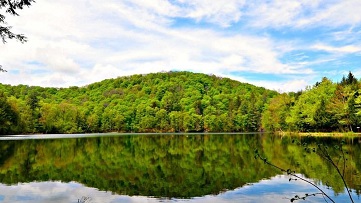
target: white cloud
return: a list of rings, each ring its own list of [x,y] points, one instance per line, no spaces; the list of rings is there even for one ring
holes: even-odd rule
[[[179,17],[185,17],[197,19],[199,21],[203,20],[220,25],[227,28],[231,24],[239,21],[242,15],[242,9],[245,4],[245,0],[237,0],[219,1],[197,0],[177,0],[181,4],[181,8],[183,8]]]
[[[15,84],[23,83],[32,85],[61,86],[84,85],[111,77],[134,74],[174,70],[187,70],[198,72],[232,76],[233,72],[239,73],[246,72],[269,74],[297,75],[301,76],[315,74],[311,67],[317,59],[304,58],[300,61],[282,61],[284,54],[299,49],[306,51],[311,49],[322,50],[327,52],[348,54],[360,52],[361,48],[353,41],[349,41],[347,45],[334,46],[331,42],[321,42],[313,46],[305,47],[313,43],[300,40],[296,44],[290,40],[277,38],[267,33],[266,28],[271,27],[279,29],[286,27],[303,28],[318,25],[329,25],[332,20],[338,25],[351,25],[359,24],[361,14],[356,11],[361,4],[356,1],[334,1],[330,4],[320,0],[315,1],[309,0],[294,1],[290,0],[259,1],[231,0],[227,1],[187,0],[165,1],[167,0],[145,1],[140,0],[74,1],[66,0],[62,1],[48,0],[34,3],[31,7],[21,11],[19,17],[11,17],[8,21],[14,28],[14,32],[24,33],[29,39],[29,43],[21,44],[11,40],[0,48],[0,63],[9,73],[1,73],[0,82]],[[269,87],[294,89],[308,81],[282,85],[281,83],[249,81],[245,78],[238,78],[242,81]],[[194,20],[192,27],[187,27],[187,21],[176,21],[180,19]],[[176,28],[177,23],[186,24]],[[247,32],[248,27],[254,31]],[[204,22],[216,25],[210,26]],[[238,27],[244,28],[238,32]]]
[[[26,33],[30,41],[34,35],[43,39],[54,39],[63,38],[67,36],[77,36],[81,37],[81,31],[78,27],[76,19],[79,17],[79,12],[77,12],[76,5],[64,2],[54,1],[43,1],[41,2],[37,2],[33,4],[28,8],[23,9],[19,12],[20,16],[15,17],[13,16],[8,18],[9,24],[14,25],[14,31],[16,30],[21,33]]]
[[[248,15],[252,17],[250,26],[263,27],[273,27],[294,26],[300,18],[302,18],[306,10],[315,10],[320,4],[320,0],[302,0],[298,1],[290,0],[277,0],[273,1],[254,1],[250,4],[250,8],[247,12]]]
[[[331,3],[324,7],[321,7],[313,11],[313,15],[304,18],[297,21],[296,24],[299,26],[309,26],[320,25],[330,27],[335,27],[345,25],[359,25],[361,22],[361,13],[359,12],[361,8],[361,1],[357,0],[346,0],[344,1],[336,1]]]
[[[320,26],[333,27],[348,25],[352,26],[361,24],[361,12],[358,11],[361,9],[361,1],[357,0],[336,0],[332,1],[320,0],[301,0],[297,1],[289,0],[276,0],[272,1],[253,1],[249,3],[249,7],[246,12],[246,16],[250,16],[250,21],[249,26],[278,28],[287,27],[299,28]]]
[[[327,45],[321,44],[317,44],[312,47],[312,48],[318,50],[329,52],[344,53],[354,53],[359,52],[361,51],[361,47],[353,45],[350,45],[338,47]]]
[[[220,75],[223,77],[227,77],[235,80],[252,84],[261,87],[280,92],[295,92],[303,90],[307,87],[306,86],[313,82],[314,78],[315,77],[309,77],[305,78],[301,76],[297,77],[294,76],[289,79],[276,81],[274,80],[266,80],[262,79],[254,80],[247,80],[247,79],[243,77],[224,74],[225,75]]]
[[[261,181],[223,192],[217,195],[207,195],[200,197],[194,197],[190,199],[182,199],[172,198],[168,199],[162,198],[157,198],[133,195],[135,196],[120,195],[110,192],[100,191],[95,188],[91,188],[75,182],[63,183],[65,182],[33,182],[14,185],[8,185],[0,184],[0,194],[3,202],[23,202],[25,199],[27,203],[63,202],[77,202],[83,198],[87,198],[89,203],[97,202],[148,203],[171,202],[208,203],[224,203],[247,202],[251,203],[256,202],[277,202],[291,202],[286,197],[298,195],[303,195],[307,193],[311,194],[317,192],[317,189],[313,187],[309,184],[303,181],[288,181],[289,176],[283,175],[278,175]],[[333,198],[337,201],[341,202],[348,199],[347,194],[339,194]],[[320,202],[324,200],[322,196],[315,196],[308,200]],[[332,190],[321,184],[319,187],[328,193],[332,193]],[[296,174],[304,178],[301,174]],[[356,198],[356,194],[351,194]]]
[[[303,78],[301,79],[290,80],[285,82],[280,82],[272,84],[273,83],[269,84],[269,82],[263,82],[259,83],[259,85],[264,86],[268,88],[273,89],[277,91],[284,92],[295,92],[303,90],[309,85],[311,81],[308,79]],[[264,85],[261,84],[263,83]]]

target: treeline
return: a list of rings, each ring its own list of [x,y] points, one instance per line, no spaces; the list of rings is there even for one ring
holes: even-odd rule
[[[14,86],[0,84],[0,134],[37,133],[79,133],[104,132],[204,132],[257,131],[261,129],[261,118],[266,104],[279,93],[229,79],[209,75],[186,72],[167,72],[143,75],[136,75],[106,80],[83,87],[57,88],[47,88],[22,85]]]
[[[356,132],[361,131],[361,85],[361,81],[357,80],[350,71],[346,78],[344,75],[341,82],[333,82],[324,77],[321,82],[317,82],[314,86],[308,88],[304,91],[296,93],[287,93],[279,94],[270,101],[262,115],[262,125],[265,129],[273,131],[278,131],[323,132],[339,131],[343,132],[350,131]]]

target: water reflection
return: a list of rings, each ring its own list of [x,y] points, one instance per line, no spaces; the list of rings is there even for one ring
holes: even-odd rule
[[[291,167],[296,170],[315,180],[320,185],[327,184],[331,190],[330,194],[336,194],[336,199],[344,197],[344,188],[334,169],[325,163],[318,157],[312,154],[308,154],[292,143],[292,138],[285,137],[281,139],[271,135],[252,135],[248,134],[216,135],[199,134],[193,135],[127,135],[117,136],[113,134],[103,137],[96,136],[65,139],[50,139],[4,140],[0,142],[0,182],[11,186],[1,185],[0,192],[0,200],[7,202],[75,202],[82,197],[90,196],[94,202],[172,202],[176,201],[199,202],[240,202],[259,202],[264,200],[268,202],[286,202],[298,192],[307,193],[313,188],[299,181],[291,182],[282,176],[277,176],[279,172],[254,159],[254,149],[257,148],[276,164],[284,168]],[[349,153],[349,163],[345,173],[345,178],[350,187],[359,195],[360,187],[361,152],[359,144],[352,144],[354,139],[347,139],[348,145],[344,147]],[[321,142],[331,145],[341,140],[328,138],[309,139],[310,144]],[[319,198],[313,198],[316,203]],[[147,198],[151,196],[156,198]]]
[[[201,197],[194,197],[190,199],[166,198],[156,198],[140,196],[136,196],[118,195],[110,192],[100,191],[95,188],[91,188],[75,182],[66,183],[58,182],[37,182],[27,183],[10,186],[0,184],[0,202],[15,202],[38,203],[51,203],[77,202],[83,199],[85,203],[155,203],[166,202],[173,203],[177,202],[198,203],[237,203],[241,202],[252,203],[264,202],[275,203],[282,203],[290,202],[290,198],[296,195],[302,196],[306,193],[310,194],[318,191],[303,182],[289,182],[287,176],[279,175],[278,176],[242,187],[223,192],[217,195],[208,195]],[[344,193],[333,198],[337,202],[348,202],[348,196]],[[325,202],[322,196],[307,197],[307,202]],[[354,199],[356,202],[360,201],[359,197],[353,192]],[[333,193],[327,187],[321,186],[327,193]]]

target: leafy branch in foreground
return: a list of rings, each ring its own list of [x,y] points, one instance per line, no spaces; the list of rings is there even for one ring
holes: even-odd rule
[[[2,69],[2,66],[0,64],[0,72],[8,72],[6,70]]]
[[[20,10],[24,8],[25,6],[29,7],[32,3],[36,1],[32,0],[19,0],[15,1],[7,0],[0,0],[0,9],[5,9],[5,12],[10,14],[14,16],[19,16],[19,15],[16,10],[20,9]],[[0,36],[2,39],[3,43],[6,43],[6,39],[12,39],[14,38],[18,40],[23,43],[27,41],[27,40],[25,36],[21,34],[15,34],[9,30],[13,27],[9,26],[2,26],[0,25]],[[7,24],[5,20],[5,15],[0,14],[0,24]]]
[[[78,199],[77,203],[89,203],[93,200],[92,199],[91,197],[82,196],[82,198],[80,199]]]
[[[7,13],[14,16],[19,16],[17,10],[21,10],[25,7],[28,7],[32,5],[30,4],[36,2],[33,0],[0,0],[0,10],[5,8],[5,13]],[[7,23],[5,19],[5,15],[1,13],[0,14],[0,38],[1,38],[4,45],[7,41],[7,39],[15,39],[21,42],[22,43],[27,42],[27,38],[22,34],[16,34],[11,31],[12,27],[13,26],[7,26]],[[7,72],[7,71],[3,69],[1,65],[0,66],[0,72]]]
[[[288,173],[286,174],[294,177],[297,179],[294,179],[290,178],[289,181],[294,180],[298,180],[298,179],[308,183],[320,191],[326,202],[327,202],[326,198],[335,203],[335,201],[325,193],[322,189],[312,182],[296,174],[296,172],[290,169],[284,169],[274,164],[267,160],[267,158],[263,157],[259,154],[258,150],[256,148],[255,153],[255,159],[259,159],[258,158],[264,162],[264,163],[277,169],[281,171],[281,172]],[[302,199],[302,200],[309,196],[310,195],[305,194],[305,197],[300,198],[299,196],[295,196],[295,197],[290,199],[291,202]]]
[[[311,152],[315,153],[325,161],[330,163],[337,172],[339,176],[342,180],[343,184],[347,191],[350,201],[354,203],[354,201],[351,195],[350,190],[345,180],[345,176],[346,162],[347,160],[346,155],[348,152],[343,150],[343,146],[345,143],[344,139],[339,145],[334,145],[334,149],[340,152],[338,161],[336,163],[333,159],[330,154],[328,146],[321,144],[317,144],[317,147],[309,147],[308,142],[300,142],[292,139],[292,143],[295,143],[300,146],[304,148],[307,153],[311,153]],[[296,200],[304,200],[310,196],[314,196],[317,194],[321,194],[327,203],[327,199],[332,202],[336,202],[326,194],[322,189],[312,182],[308,180],[297,175],[296,172],[290,169],[284,169],[274,164],[267,160],[267,158],[263,157],[259,154],[258,150],[256,148],[255,153],[255,158],[261,159],[264,163],[269,165],[296,178],[296,179],[289,178],[289,181],[293,180],[297,180],[299,179],[311,185],[321,192],[319,193],[309,194],[305,194],[305,196],[301,197],[297,195],[289,200],[292,202]],[[342,170],[338,167],[341,160],[342,162]]]
[[[305,196],[303,196],[295,195],[292,199],[291,197],[290,201],[293,202],[297,200],[306,200],[307,197],[319,195],[323,195],[323,193],[314,193],[310,194],[306,193]],[[296,178],[295,180],[297,180]]]
[[[341,178],[346,189],[351,202],[354,202],[347,184],[344,177],[345,177],[345,170],[347,166],[346,165],[347,158],[345,157],[348,152],[343,150],[343,145],[346,143],[343,139],[339,145],[334,145],[333,147],[335,150],[340,152],[339,159],[336,163],[332,158],[329,152],[328,147],[321,143],[322,144],[317,144],[317,148],[312,148],[312,152],[314,152],[315,153],[326,161],[330,163],[336,170],[340,178]],[[303,143],[298,142],[298,144],[303,145],[307,151],[311,151],[306,142],[302,144]],[[342,160],[342,174],[338,165],[339,165],[340,160]]]

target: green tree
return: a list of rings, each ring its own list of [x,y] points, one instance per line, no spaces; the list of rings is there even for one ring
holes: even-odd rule
[[[18,114],[12,107],[8,102],[6,97],[1,91],[0,94],[0,134],[10,134],[14,133],[13,129],[18,123],[18,118],[19,120]]]
[[[342,128],[346,128],[351,131],[353,131],[352,126],[353,123],[355,119],[354,115],[356,114],[354,107],[353,109],[354,103],[354,99],[353,95],[354,93],[349,85],[345,86],[341,85],[337,85],[337,88],[334,95],[331,99],[331,101],[328,105],[327,107],[329,112],[333,114],[341,127]]]
[[[343,76],[342,81],[341,79],[340,85],[344,86],[351,85],[356,85],[358,82],[356,78],[354,76],[350,70],[347,77]]]
[[[33,117],[32,112],[29,107],[30,106],[26,105],[26,102],[20,99],[18,99],[13,96],[9,97],[8,96],[7,100],[12,109],[18,114],[18,123],[17,121],[16,125],[12,125],[12,128],[18,133],[30,133],[34,132],[33,126]]]
[[[26,97],[26,103],[29,108],[31,112],[31,121],[29,127],[31,132],[37,132],[41,128],[39,125],[39,120],[40,116],[39,109],[39,100],[37,91],[34,89],[32,89],[28,94]]]
[[[50,104],[46,103],[43,103],[41,106],[41,116],[39,120],[40,123],[42,124],[44,132],[47,133],[58,133],[60,130],[57,125],[58,114],[57,109],[57,105]]]
[[[183,131],[183,116],[182,112],[177,111],[173,111],[169,113],[170,127],[173,132],[178,132]]]
[[[169,120],[169,116],[166,110],[164,109],[160,109],[160,110],[156,112],[155,116],[156,122],[156,129],[160,131],[169,131],[170,127]]]
[[[286,124],[286,119],[289,113],[291,107],[294,101],[294,98],[285,93],[283,93],[271,99],[270,103],[266,106],[266,110],[263,112],[262,117],[262,127],[267,130],[272,131],[282,131],[287,129],[288,127],[287,122]]]
[[[184,112],[183,115],[183,128],[185,132],[196,132],[203,131],[203,125],[202,116],[197,114],[196,113],[194,109],[189,112]]]
[[[99,132],[100,130],[100,119],[98,115],[94,113],[95,114],[91,114],[86,117],[86,121],[87,129],[88,132],[94,132],[92,133]]]
[[[294,106],[291,107],[290,114],[286,119],[286,121],[292,130],[307,131],[313,131],[317,130],[317,123],[320,119],[320,112],[324,113],[326,112],[322,112],[322,108],[326,105],[330,105],[328,103],[335,94],[336,86],[333,82],[326,78],[323,78],[321,83],[317,84],[313,88],[309,88],[301,94],[295,102]]]

